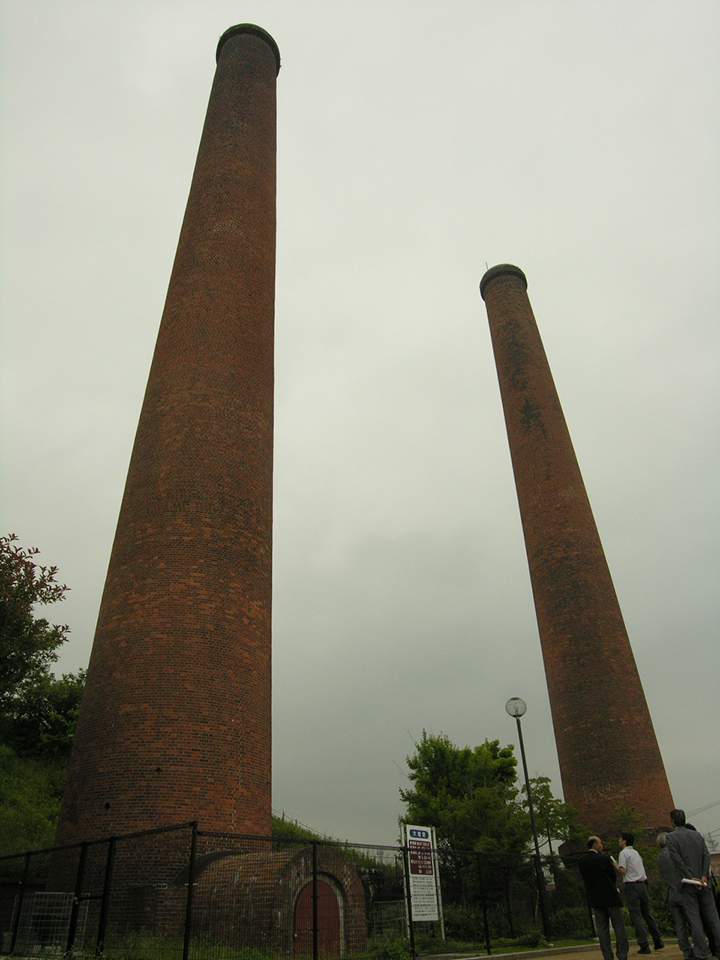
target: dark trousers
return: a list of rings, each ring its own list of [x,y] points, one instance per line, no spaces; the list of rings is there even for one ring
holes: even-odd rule
[[[662,937],[654,917],[651,913],[646,881],[639,881],[624,884],[625,900],[631,920],[633,924],[638,943],[641,948],[648,948],[648,936],[643,921],[644,921],[656,945],[662,942]]]
[[[720,922],[712,892],[709,888],[700,889],[690,885],[683,884],[683,906],[691,929],[695,956],[699,960],[708,960],[711,956],[711,952],[706,941],[703,928],[702,917],[706,920],[716,942],[716,949],[720,949]]]
[[[688,926],[684,909],[681,903],[674,903],[670,902],[668,905],[673,917],[678,940],[678,945],[683,955],[684,960],[694,960],[693,950],[690,943],[689,938]]]
[[[610,921],[612,924],[616,938],[616,950],[618,960],[627,960],[629,945],[621,906],[607,908],[597,907],[593,908],[597,933],[601,950],[604,960],[614,960],[610,934]]]

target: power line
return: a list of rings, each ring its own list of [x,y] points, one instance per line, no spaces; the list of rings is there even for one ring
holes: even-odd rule
[[[706,811],[716,806],[720,805],[720,800],[718,800],[702,807],[691,811],[686,816],[693,816]]]

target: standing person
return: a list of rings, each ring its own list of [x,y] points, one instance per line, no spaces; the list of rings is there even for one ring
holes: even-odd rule
[[[610,858],[602,854],[603,844],[598,836],[590,836],[587,843],[589,851],[579,862],[579,867],[585,886],[588,899],[594,913],[599,942],[604,960],[614,960],[609,925],[611,921],[615,932],[617,960],[627,960],[629,945],[621,908],[622,901],[616,886],[616,872]]]
[[[709,927],[716,945],[720,943],[720,920],[711,890],[707,883],[710,870],[710,860],[708,848],[701,834],[686,828],[686,818],[683,810],[677,809],[670,812],[674,830],[666,836],[668,852],[681,874],[683,905],[691,929],[695,956],[699,960],[708,960],[712,955],[704,935],[702,919],[704,918]]]
[[[689,940],[688,929],[683,904],[683,889],[682,878],[678,868],[671,858],[667,848],[666,833],[659,833],[656,841],[661,851],[656,861],[664,884],[664,898],[668,905],[674,920],[679,946],[682,952],[684,960],[693,960],[694,956]]]
[[[714,939],[712,930],[705,917],[701,915],[703,927],[704,935],[707,941],[711,953],[714,957],[718,957],[718,951],[720,945],[716,944]],[[708,877],[708,884],[713,896],[716,908],[720,916],[720,909],[718,909],[718,901],[716,889],[715,879],[712,874],[712,864],[710,867],[710,873]],[[690,823],[686,821],[685,826],[688,831],[696,831],[696,827]]]
[[[626,903],[638,942],[640,954],[650,954],[649,940],[643,921],[644,921],[653,939],[654,949],[659,950],[665,947],[656,921],[651,912],[647,887],[647,876],[641,855],[634,849],[634,834],[625,831],[619,837],[620,853],[616,866],[618,871],[623,877]]]

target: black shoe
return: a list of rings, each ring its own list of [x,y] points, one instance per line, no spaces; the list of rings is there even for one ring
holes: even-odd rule
[[[664,942],[661,940],[654,944],[654,949],[656,950],[660,950],[664,948],[665,946]]]
[[[640,948],[637,952],[640,954],[651,954],[652,952],[648,944],[645,946]]]

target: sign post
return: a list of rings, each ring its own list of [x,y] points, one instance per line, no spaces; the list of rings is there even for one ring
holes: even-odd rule
[[[407,881],[411,905],[413,922],[421,922],[440,921],[442,938],[445,938],[437,857],[435,828],[403,824],[403,839],[408,851],[408,870]]]

